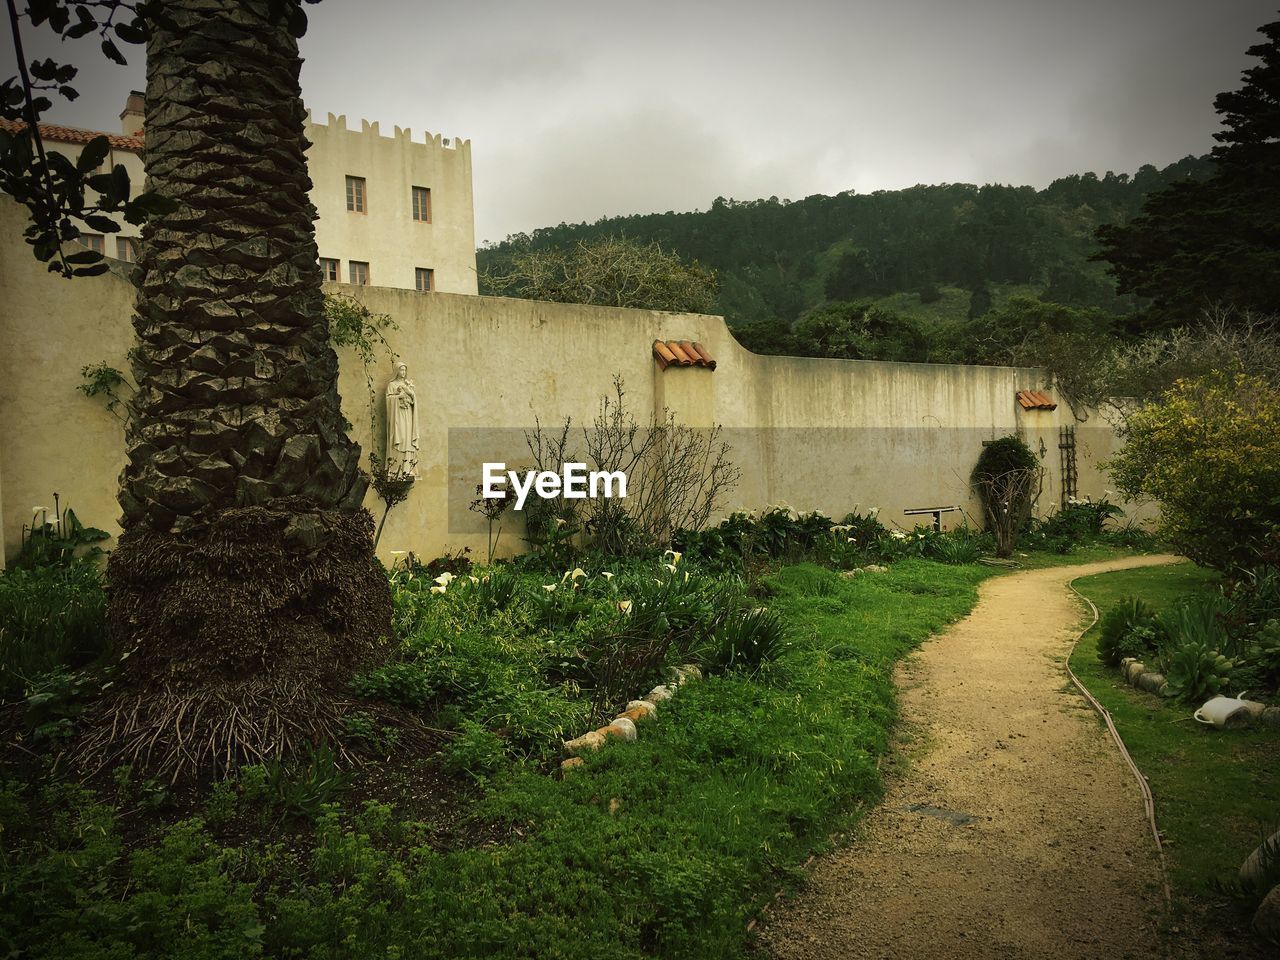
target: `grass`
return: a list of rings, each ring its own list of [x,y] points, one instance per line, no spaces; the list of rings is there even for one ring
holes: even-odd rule
[[[990,569],[909,559],[880,574],[848,578],[809,564],[786,567],[765,579],[765,602],[789,624],[789,647],[757,673],[727,673],[684,687],[633,744],[610,744],[562,779],[533,762],[511,764],[491,777],[470,816],[493,827],[482,843],[453,847],[435,842],[434,827],[381,802],[323,806],[308,838],[269,830],[229,838],[212,827],[214,799],[203,810],[132,844],[121,840],[129,813],[76,788],[54,784],[39,795],[15,781],[0,788],[5,858],[0,866],[0,947],[28,957],[185,956],[394,957],[597,958],[741,956],[748,948],[747,921],[800,864],[879,797],[895,711],[892,666],[918,642],[970,610]],[[247,794],[233,785],[214,788],[219,819],[234,819]]]
[[[1191,719],[1192,708],[1136,691],[1125,684],[1118,673],[1096,660],[1097,627],[1084,636],[1071,660],[1072,670],[1110,712],[1132,756],[1148,779],[1156,804],[1157,822],[1165,837],[1171,885],[1184,906],[1203,906],[1222,902],[1216,883],[1234,879],[1238,866],[1264,835],[1280,825],[1280,730],[1253,729],[1225,732],[1207,728]],[[1120,597],[1137,596],[1161,609],[1185,594],[1216,589],[1216,574],[1187,563],[1169,567],[1146,568],[1098,575],[1077,580],[1076,589],[1093,600],[1104,614]]]

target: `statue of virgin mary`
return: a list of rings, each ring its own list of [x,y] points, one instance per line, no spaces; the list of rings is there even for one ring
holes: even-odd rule
[[[407,364],[399,363],[396,368],[396,377],[389,382],[386,391],[386,420],[387,426],[386,467],[389,476],[393,478],[416,478],[419,446],[419,430],[416,406],[416,386],[407,376]]]

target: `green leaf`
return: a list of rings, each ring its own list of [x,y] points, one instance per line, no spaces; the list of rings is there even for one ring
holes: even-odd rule
[[[127,61],[111,39],[103,39],[101,46],[102,52],[110,59],[121,65],[127,65]]]
[[[103,135],[95,138],[86,144],[76,162],[77,169],[82,173],[87,173],[98,168],[104,161],[110,151],[110,143],[107,136]]]
[[[86,264],[94,264],[99,262],[104,257],[100,252],[93,250],[83,250],[66,255],[64,259],[69,264],[75,265]]]

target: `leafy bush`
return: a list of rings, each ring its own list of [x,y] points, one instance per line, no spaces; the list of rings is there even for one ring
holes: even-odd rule
[[[765,662],[778,658],[786,645],[786,627],[779,615],[763,608],[758,608],[729,618],[719,627],[711,638],[705,660],[707,666],[719,671],[742,670],[755,674]]]
[[[413,709],[424,709],[432,704],[437,692],[435,674],[426,666],[415,661],[403,661],[387,664],[353,678],[352,688],[359,695],[367,699],[384,701]]]
[[[86,559],[68,565],[9,570],[0,573],[0,698],[8,699],[21,694],[25,684],[59,666],[74,668],[85,665],[105,652],[108,642],[105,619],[106,597],[98,567]]]
[[[35,741],[66,740],[72,735],[75,720],[83,711],[87,702],[100,688],[96,679],[85,672],[72,671],[59,664],[35,680],[30,687],[25,710],[25,723]]]
[[[971,482],[978,492],[988,529],[996,539],[997,556],[1010,557],[1020,537],[1030,523],[1041,488],[1043,472],[1035,455],[1020,437],[1011,435],[986,443],[971,476]]]
[[[1130,597],[1119,600],[1101,619],[1097,655],[1099,660],[1111,666],[1116,666],[1126,657],[1142,658],[1154,650],[1159,633],[1156,629],[1156,614],[1153,608],[1140,599]]]
[[[1229,635],[1226,625],[1231,606],[1222,596],[1213,594],[1199,594],[1185,597],[1161,613],[1158,619],[1164,633],[1173,644],[1195,643],[1233,655],[1236,651],[1237,645]]]
[[[1252,642],[1246,647],[1244,655],[1245,667],[1266,690],[1275,691],[1280,687],[1280,619],[1273,619],[1264,625],[1258,632]]]
[[[505,608],[515,600],[519,587],[519,578],[515,573],[503,567],[493,567],[474,579],[464,579],[463,588],[474,601],[478,609],[491,614]]]
[[[44,508],[39,508],[41,521],[38,525],[34,515],[30,528],[24,527],[21,548],[14,566],[27,569],[49,566],[64,566],[80,561],[92,560],[103,553],[97,544],[108,539],[110,534],[100,529],[84,525],[70,508],[62,508],[55,493],[54,520],[49,520]]]
[[[481,725],[471,721],[464,721],[458,734],[441,753],[442,766],[448,772],[455,775],[462,775],[481,782],[487,781],[508,762],[506,748],[502,739]]]
[[[260,766],[244,768],[241,774],[242,789],[247,802],[264,801],[270,806],[279,810],[281,815],[315,819],[323,812],[323,807],[335,801],[350,786],[351,776],[338,768],[335,755],[327,744],[309,747],[306,757],[295,761],[270,760]]]
[[[1178,551],[1199,563],[1222,571],[1280,560],[1280,473],[1274,466],[1280,459],[1280,404],[1276,404],[1274,387],[1261,377],[1220,373],[1179,381],[1158,399],[1130,416],[1123,431],[1126,446],[1107,464],[1119,489],[1132,498],[1149,497],[1161,502],[1161,529]]]

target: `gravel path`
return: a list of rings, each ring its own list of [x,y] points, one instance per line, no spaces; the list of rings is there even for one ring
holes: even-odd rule
[[[1161,957],[1154,929],[1162,905],[1157,861],[1138,788],[1102,725],[1066,677],[1063,661],[1085,614],[1066,584],[1077,576],[1178,561],[1162,555],[1024,572],[985,581],[975,610],[900,666],[901,734],[909,763],[850,845],[814,862],[806,886],[790,901],[776,903],[759,931],[762,951],[782,960],[980,958],[1143,958]]]

